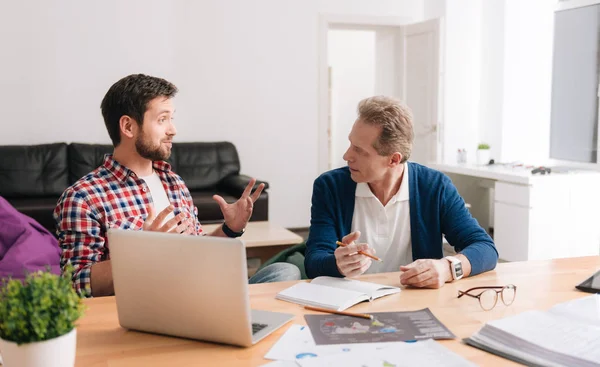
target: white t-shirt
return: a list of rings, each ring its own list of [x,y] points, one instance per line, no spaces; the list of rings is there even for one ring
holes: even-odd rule
[[[403,178],[399,190],[390,200],[385,207],[372,192],[367,183],[358,183],[355,193],[355,204],[352,223],[352,232],[359,230],[362,234],[356,243],[367,243],[376,250],[376,256],[384,260],[383,262],[374,261],[366,273],[397,272],[400,266],[413,263],[410,226],[409,182],[408,166],[405,162]]]
[[[160,178],[157,173],[153,171],[152,175],[144,177],[141,177],[145,182],[149,189],[153,202],[154,207],[155,215],[157,215],[163,210],[169,206],[170,204],[167,194]],[[174,217],[173,211],[166,218],[163,223]]]

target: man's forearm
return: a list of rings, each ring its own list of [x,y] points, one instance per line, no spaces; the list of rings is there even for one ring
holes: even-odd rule
[[[111,262],[110,260],[106,260],[95,264],[91,266],[90,271],[90,284],[93,298],[94,297],[110,296],[114,295],[114,289]]]

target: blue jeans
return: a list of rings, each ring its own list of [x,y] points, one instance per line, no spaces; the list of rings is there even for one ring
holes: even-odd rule
[[[278,262],[280,263],[274,263],[265,267],[257,272],[249,279],[249,283],[252,284],[286,281],[300,280],[301,278],[300,270],[295,265],[288,263]]]

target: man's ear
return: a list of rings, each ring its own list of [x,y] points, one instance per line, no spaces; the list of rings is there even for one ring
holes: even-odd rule
[[[402,163],[402,158],[403,158],[402,154],[398,152],[395,152],[391,155],[390,160],[390,166],[397,166]]]
[[[135,120],[130,117],[126,115],[124,115],[120,118],[119,123],[120,127],[120,131],[125,137],[129,138],[133,138],[136,132],[137,126],[137,124]]]

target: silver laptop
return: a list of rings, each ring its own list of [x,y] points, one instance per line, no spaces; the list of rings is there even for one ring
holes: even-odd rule
[[[192,236],[128,230],[110,229],[108,233],[113,278],[119,322],[122,327],[142,331],[241,346],[250,346],[256,343],[292,319],[294,315],[267,311],[250,310],[245,244],[240,240],[205,236]]]

